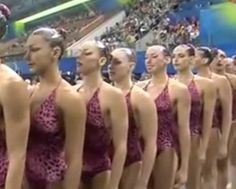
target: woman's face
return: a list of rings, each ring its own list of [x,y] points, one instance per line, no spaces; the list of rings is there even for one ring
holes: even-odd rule
[[[161,48],[157,47],[150,47],[147,49],[145,61],[146,68],[148,72],[149,73],[153,74],[159,71],[160,70],[164,69],[165,65],[166,67],[165,57],[163,53]]]
[[[54,48],[51,47],[50,44],[43,36],[39,35],[30,35],[26,43],[26,48],[25,57],[29,66],[31,71],[37,73],[41,73],[47,70],[49,66],[55,63],[55,61],[58,61],[59,56],[58,51],[54,51]]]
[[[234,60],[231,58],[225,58],[223,61],[223,62],[225,66],[225,70],[227,73],[234,74],[236,73],[235,71],[236,69],[235,70]]]
[[[191,58],[193,57],[189,56],[188,51],[188,47],[183,46],[179,46],[175,48],[173,52],[173,64],[176,70],[179,71],[188,69],[191,64],[192,59]]]
[[[77,61],[79,73],[86,75],[90,73],[100,69],[102,61],[103,61],[99,50],[96,43],[97,42],[89,41],[83,44],[79,50],[79,52],[77,56]]]
[[[211,63],[211,68],[216,71],[219,72],[220,72],[224,70],[226,65],[224,60],[228,57],[226,55],[223,51],[219,50],[218,49],[218,53],[215,57]]]
[[[128,57],[127,53],[122,50],[118,49],[116,49],[111,53],[112,59],[111,57],[111,62],[109,68],[109,73],[110,79],[114,82],[119,81],[127,77],[131,76],[132,69],[134,65],[134,62],[131,62]],[[132,53],[131,50],[130,53]],[[127,50],[128,52],[128,49]]]
[[[236,58],[234,58],[232,63],[233,65],[233,74],[236,74]]]

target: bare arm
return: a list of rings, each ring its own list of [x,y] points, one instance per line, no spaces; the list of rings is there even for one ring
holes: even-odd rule
[[[142,94],[138,96],[137,101],[138,107],[137,105],[138,113],[138,120],[140,125],[141,133],[142,136],[144,140],[144,149],[142,161],[142,166],[141,175],[139,179],[139,183],[143,186],[147,187],[148,182],[152,171],[155,160],[157,148],[156,142],[157,140],[157,132],[158,128],[157,115],[156,107],[153,100],[146,94],[143,92]]]
[[[208,150],[207,149],[210,136],[210,132],[211,132],[213,116],[215,107],[216,99],[216,89],[213,82],[209,81],[205,87],[205,89],[203,93],[203,117],[202,134],[202,146],[204,151]]]
[[[110,108],[110,112],[112,128],[112,136],[114,148],[114,153],[111,172],[111,177],[109,185],[109,189],[117,189],[121,178],[124,164],[127,152],[127,143],[128,121],[128,117],[127,106],[124,98],[122,93],[116,92],[114,92],[110,98],[109,100]]]
[[[177,107],[178,124],[179,132],[180,151],[181,161],[180,170],[184,170],[187,171],[188,169],[189,158],[190,152],[190,130],[189,126],[190,116],[190,96],[188,91],[187,88],[183,87],[181,87],[178,92]]]
[[[231,81],[233,86],[233,90],[236,90],[236,76],[231,74],[228,74],[231,76],[232,80]],[[233,102],[235,97],[233,96],[232,95],[233,100],[232,101],[232,112],[234,112],[233,109],[236,108],[236,107],[233,106],[235,106]],[[236,125],[236,119],[233,119],[233,115],[232,117],[232,127]]]
[[[26,150],[28,139],[30,121],[29,94],[28,96],[27,85],[22,81],[10,81],[2,90],[3,94],[1,99],[4,113],[4,117],[6,133],[6,140],[8,156],[9,164],[6,180],[5,189],[21,189],[25,166]]]
[[[64,189],[78,189],[79,185],[81,172],[82,168],[82,159],[84,140],[85,131],[86,113],[86,108],[85,104],[80,97],[76,92],[71,93],[73,94],[68,94],[66,93],[63,98],[63,104],[62,106],[65,125],[65,131],[66,135],[65,144],[65,148],[66,162],[68,166],[67,170],[66,171],[63,186]]]
[[[232,93],[230,85],[227,79],[223,78],[219,84],[219,93],[222,106],[222,114],[223,118],[222,123],[222,138],[221,142],[226,145],[227,145],[230,131],[232,120]]]

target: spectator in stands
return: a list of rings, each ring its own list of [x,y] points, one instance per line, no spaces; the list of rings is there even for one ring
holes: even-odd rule
[[[7,47],[9,48],[7,53],[5,53],[5,55],[22,53],[23,51],[23,47],[26,40],[26,37],[33,31],[41,26],[49,26],[55,28],[64,28],[67,32],[68,36],[66,40],[66,44],[71,45],[75,42],[81,37],[80,32],[86,25],[96,19],[99,14],[100,16],[100,13],[93,10],[93,6],[92,4],[89,10],[87,10],[81,11],[79,15],[77,11],[72,11],[71,13],[63,14],[50,18],[46,22],[43,19],[41,23],[37,22],[38,23],[30,24],[26,25],[26,33],[23,33],[17,40],[14,45]]]
[[[125,45],[120,45],[121,41],[125,42],[127,47],[132,47],[134,46],[136,41],[138,40],[146,34],[158,24],[160,20],[160,17],[162,17],[167,9],[167,4],[162,2],[166,2],[166,0],[160,1],[155,0],[151,1],[146,1],[140,0],[138,1],[137,1],[134,7],[129,7],[126,9],[126,13],[127,17],[123,20],[123,23],[117,23],[115,27],[111,28],[105,33],[101,36],[101,40],[106,43],[107,43],[114,48],[117,46],[123,46]],[[110,37],[112,37],[112,40],[110,40]],[[168,23],[168,19],[167,17],[167,21]]]
[[[175,25],[168,24],[170,25],[166,26],[165,23],[161,23],[162,27],[162,28],[159,32],[159,34],[157,31],[157,35],[155,39],[155,43],[163,45],[171,49],[176,46],[180,44],[184,44],[189,43],[197,44],[198,43],[199,31],[198,23],[196,22],[194,18],[192,20],[186,21],[189,19],[185,19],[183,22],[185,23],[182,23],[180,22]]]

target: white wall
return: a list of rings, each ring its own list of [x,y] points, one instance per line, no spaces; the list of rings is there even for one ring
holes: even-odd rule
[[[121,11],[110,19],[102,24],[94,30],[93,31],[89,33],[78,41],[76,42],[67,49],[67,53],[69,56],[73,56],[76,52],[79,46],[84,42],[88,40],[92,40],[96,38],[94,37],[98,37],[105,33],[107,26],[108,28],[114,26],[117,22],[121,22],[125,17],[125,12],[123,11]]]

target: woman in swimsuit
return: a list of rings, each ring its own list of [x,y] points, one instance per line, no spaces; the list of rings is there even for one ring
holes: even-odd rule
[[[87,114],[86,129],[83,162],[82,183],[81,188],[102,189],[117,189],[120,181],[125,161],[127,146],[128,116],[127,107],[124,96],[121,91],[103,81],[101,71],[102,66],[107,62],[107,51],[105,46],[99,41],[88,41],[82,44],[77,57],[77,61],[79,66],[79,71],[82,75],[82,84],[77,89],[78,93],[82,94],[87,104]],[[114,151],[112,159],[114,160],[111,163],[110,154],[111,141],[112,142]]]
[[[111,53],[111,62],[109,72],[110,78],[116,87],[122,90],[123,94],[125,97],[128,108],[129,118],[129,125],[127,147],[127,153],[125,165],[120,187],[122,189],[142,189],[146,188],[152,171],[156,154],[157,121],[157,117],[155,105],[153,101],[148,94],[138,87],[133,84],[132,79],[132,72],[135,66],[135,55],[131,49],[125,48],[118,48]],[[144,142],[144,150],[142,154],[140,136]]]
[[[199,47],[196,51],[196,55],[194,61],[194,66],[197,71],[199,76],[205,77],[211,79],[213,82],[217,92],[217,98],[213,118],[211,133],[207,151],[206,156],[206,160],[204,165],[202,174],[203,178],[202,189],[209,189],[216,188],[217,168],[217,159],[223,159],[227,156],[228,142],[229,134],[231,125],[232,117],[232,96],[231,89],[230,85],[228,81],[225,77],[211,72],[210,68],[210,64],[214,61],[214,57],[211,50],[206,47]]]
[[[211,64],[211,68],[213,72],[220,75],[225,76],[228,81],[229,82],[231,87],[233,100],[232,103],[232,123],[229,141],[228,144],[228,149],[229,151],[227,157],[217,162],[218,170],[218,189],[225,189],[228,183],[228,163],[229,159],[232,160],[231,163],[235,164],[234,161],[235,161],[233,157],[235,153],[235,146],[234,148],[235,140],[235,131],[236,111],[236,76],[232,74],[226,73],[226,69],[230,66],[233,65],[232,59],[228,58],[227,58],[226,54],[222,50],[216,49],[215,50],[215,56],[216,56],[214,60]],[[235,179],[231,180],[234,182]],[[232,177],[233,179],[233,175],[231,175]]]
[[[139,83],[151,96],[155,102],[157,110],[158,118],[157,155],[153,170],[154,189],[173,189],[174,185],[177,188],[186,183],[187,179],[190,147],[190,131],[189,127],[190,113],[190,96],[187,87],[171,78],[167,74],[167,66],[171,60],[169,52],[162,46],[152,46],[147,49],[146,56],[146,66],[148,71],[152,76],[150,80]]]
[[[86,107],[83,100],[65,80],[61,77],[58,64],[64,52],[64,33],[51,28],[39,28],[30,35],[26,43],[26,52],[25,56],[31,71],[39,75],[39,84],[34,89],[31,94],[31,123],[26,164],[26,176],[28,183],[30,189],[45,189],[63,188],[78,189],[80,173],[82,168],[82,157],[86,115]]]
[[[4,65],[4,60],[5,59],[1,58],[0,69],[0,189],[21,189],[23,180],[25,165],[25,161],[27,145],[28,136],[30,124],[29,96],[28,94],[27,85],[22,79],[19,75],[6,65]],[[0,4],[0,39],[4,36],[7,29],[7,21],[10,15],[10,10],[4,4]],[[2,43],[0,46],[0,53],[4,53],[6,51],[8,44]]]
[[[236,142],[236,77],[235,72],[236,58],[235,56],[235,60],[233,56],[233,58],[226,58],[223,63],[224,63],[226,67],[225,69],[226,75],[228,75],[229,78],[231,82],[231,87],[233,88],[233,92],[232,117],[232,123],[229,146],[229,156],[230,164],[229,168],[230,176],[230,182],[232,182],[232,188],[236,188],[236,179],[234,179],[236,176],[236,152],[235,148]]]
[[[213,114],[215,106],[216,96],[216,91],[212,81],[206,78],[201,77],[193,74],[191,69],[192,63],[194,59],[195,53],[195,48],[189,45],[180,45],[175,48],[173,52],[173,62],[174,66],[177,71],[176,79],[187,86],[191,97],[191,106],[190,121],[191,143],[191,149],[189,165],[189,169],[187,187],[189,189],[200,189],[200,184],[201,170],[202,164],[205,160],[206,152],[208,145],[212,124]]]

